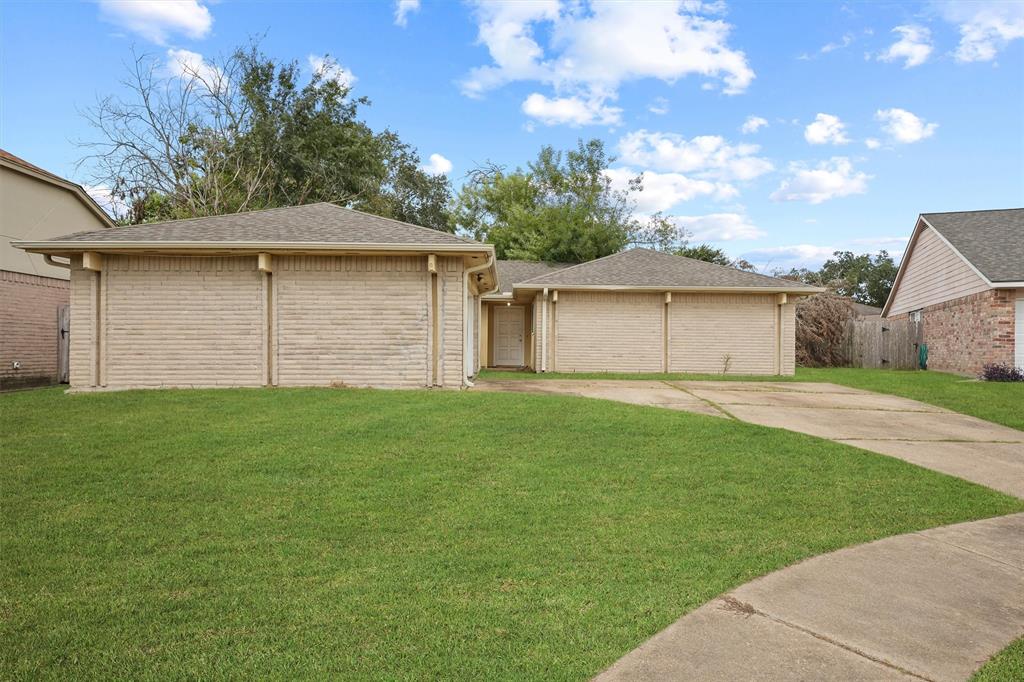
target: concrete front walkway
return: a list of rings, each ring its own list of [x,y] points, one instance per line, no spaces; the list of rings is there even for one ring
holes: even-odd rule
[[[888,538],[813,558],[752,581],[691,612],[619,660],[595,679],[605,682],[628,680],[965,680],[990,657],[1024,633],[1024,513]]]
[[[474,390],[487,390],[570,395],[619,401],[724,417],[810,434],[898,458],[1024,498],[1024,432],[901,397],[880,394],[827,383],[786,382],[570,380],[518,379],[510,380],[479,380]]]
[[[1024,633],[1024,513],[889,538],[815,557],[748,583],[686,615],[611,666],[597,680],[963,680],[993,655]],[[802,432],[896,457],[1024,498],[1024,432],[907,399],[823,383],[702,381],[528,380],[480,380],[475,389],[585,396],[700,413]]]

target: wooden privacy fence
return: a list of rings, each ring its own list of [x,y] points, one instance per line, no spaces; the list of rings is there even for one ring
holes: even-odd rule
[[[847,320],[843,342],[843,354],[847,359],[849,366],[863,368],[916,369],[918,365],[918,350],[920,323],[905,319],[898,320],[870,317]]]

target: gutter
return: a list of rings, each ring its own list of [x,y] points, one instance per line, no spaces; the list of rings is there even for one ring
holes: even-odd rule
[[[473,356],[473,334],[468,324],[469,290],[469,279],[471,275],[494,266],[495,262],[495,257],[493,249],[488,253],[488,259],[485,263],[463,270],[463,314],[464,336],[463,361],[464,366],[463,377],[463,387],[471,388],[475,385],[469,378],[472,368],[469,361]],[[491,293],[498,289],[497,277],[495,275],[493,287],[488,291],[482,293],[478,291],[478,296]],[[474,323],[478,325],[480,320],[475,318]]]

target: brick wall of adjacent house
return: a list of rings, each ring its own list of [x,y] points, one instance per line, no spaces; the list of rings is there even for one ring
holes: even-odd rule
[[[0,390],[55,384],[58,380],[58,308],[69,303],[69,282],[65,280],[0,270]],[[20,369],[14,369],[14,362],[20,363]]]
[[[921,312],[923,341],[928,347],[928,369],[974,375],[981,371],[983,365],[991,363],[1013,364],[1015,349],[1015,290],[991,289],[984,292],[973,294],[924,308]],[[906,315],[893,316],[901,319]]]

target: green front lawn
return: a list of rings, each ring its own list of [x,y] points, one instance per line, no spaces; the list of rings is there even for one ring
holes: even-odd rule
[[[488,379],[601,379],[783,381],[828,382],[856,388],[901,396],[935,405],[1015,428],[1024,430],[1024,383],[986,382],[951,374],[932,371],[908,371],[844,368],[798,368],[795,376],[754,376],[707,374],[680,374],[549,373],[515,372],[483,370],[480,377]]]
[[[453,392],[302,389],[132,392],[67,396],[57,389],[0,395],[0,463],[2,514],[0,525],[0,678],[199,678],[582,679],[596,673],[676,618],[730,588],[802,558],[892,534],[1024,510],[1024,503],[988,489],[901,462],[806,436],[715,418],[572,397]]]

